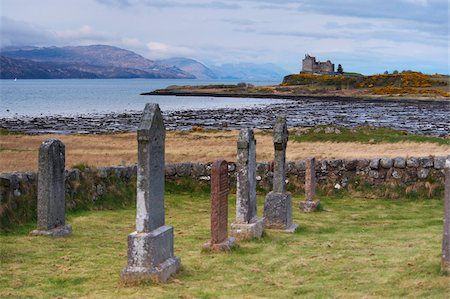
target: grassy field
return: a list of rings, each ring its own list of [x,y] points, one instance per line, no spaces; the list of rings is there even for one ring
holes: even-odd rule
[[[119,298],[123,297],[136,298],[285,298],[301,297],[318,298],[350,298],[411,297],[448,298],[450,291],[450,277],[439,273],[442,232],[443,200],[371,200],[330,197],[321,199],[327,212],[300,214],[298,207],[300,195],[294,197],[294,218],[301,228],[295,235],[269,232],[259,241],[241,242],[238,248],[230,253],[220,254],[201,253],[202,244],[209,239],[209,193],[175,191],[166,193],[166,222],[175,227],[175,251],[182,259],[183,269],[164,285],[143,285],[136,287],[122,287],[119,282],[119,273],[126,265],[127,235],[134,230],[135,208],[70,213],[66,220],[73,226],[74,232],[73,236],[61,239],[28,236],[28,232],[34,228],[34,224],[28,224],[6,235],[0,235],[0,298],[22,298],[26,297],[45,298]],[[229,223],[234,219],[234,197],[230,196]],[[258,210],[261,215],[263,196],[258,195]]]
[[[326,133],[324,127],[319,127],[320,132],[315,132],[315,128],[307,130],[290,130],[290,141],[287,148],[287,160],[294,160],[304,159],[310,156],[314,156],[319,159],[345,159],[410,156],[447,155],[450,150],[450,139],[415,135],[389,129],[364,127],[355,129],[349,129],[339,128],[340,133]],[[85,135],[23,135],[6,134],[0,137],[0,172],[37,170],[37,150],[43,141],[50,138],[56,138],[62,140],[66,146],[66,167],[70,168],[78,164],[85,164],[93,166],[128,165],[136,162],[136,135],[131,132],[121,134]],[[187,132],[173,131],[168,131],[166,139],[166,162],[210,162],[220,158],[235,162],[236,156],[236,143],[239,131],[205,131],[200,130]],[[258,161],[269,161],[273,159],[272,131],[256,131]]]

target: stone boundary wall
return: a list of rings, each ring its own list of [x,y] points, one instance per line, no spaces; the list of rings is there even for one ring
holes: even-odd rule
[[[425,187],[430,197],[435,190],[443,189],[445,157],[439,156],[429,156],[425,157],[408,157],[344,160],[316,160],[316,173],[318,189],[324,192],[329,192],[335,190],[356,190],[362,186],[385,190],[390,189],[415,192],[417,188]],[[65,174],[66,198],[66,209],[70,210],[81,208],[90,204],[105,195],[112,194],[115,200],[132,203],[134,199],[128,197],[125,189],[132,193],[136,186],[136,165],[129,166],[119,166],[66,170]],[[0,173],[0,225],[10,222],[21,222],[20,219],[34,218],[36,205],[37,183],[37,172],[32,172]],[[179,163],[166,165],[165,173],[168,180],[175,180],[182,177],[190,177],[195,180],[206,182],[210,180],[211,163]],[[302,190],[304,185],[305,167],[305,160],[287,161],[287,182],[288,190],[295,191]],[[273,174],[273,162],[257,162],[257,186],[271,190]],[[228,167],[230,175],[230,187],[234,188],[236,184],[236,166],[235,162],[229,162]],[[384,192],[385,197],[396,197]],[[13,215],[16,211],[22,211],[20,215]],[[366,190],[361,189],[360,193]]]

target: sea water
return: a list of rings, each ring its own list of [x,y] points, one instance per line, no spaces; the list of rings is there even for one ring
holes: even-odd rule
[[[241,108],[266,105],[283,101],[279,99],[225,98],[203,97],[151,96],[144,96],[139,94],[174,85],[234,84],[243,81],[223,80],[197,80],[163,79],[47,79],[19,80],[0,80],[0,118],[5,118],[25,116],[68,115],[100,114],[104,113],[137,111],[142,110],[146,103],[158,103],[163,111],[174,111],[199,109]],[[272,85],[279,84],[279,82],[247,82],[256,85]]]

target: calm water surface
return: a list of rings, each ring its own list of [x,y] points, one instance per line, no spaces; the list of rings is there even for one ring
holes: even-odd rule
[[[163,111],[170,111],[192,109],[244,108],[282,102],[282,100],[268,99],[247,99],[225,98],[197,97],[153,96],[141,96],[140,93],[166,87],[170,85],[190,85],[213,84],[234,84],[242,81],[220,80],[210,80],[206,81],[198,80],[136,79],[63,79],[41,80],[22,80],[0,80],[1,95],[0,100],[0,117],[5,118],[23,116],[58,115],[69,115],[135,111],[142,110],[146,103],[151,102],[158,103]],[[256,85],[270,85],[276,84],[280,82],[249,82]]]

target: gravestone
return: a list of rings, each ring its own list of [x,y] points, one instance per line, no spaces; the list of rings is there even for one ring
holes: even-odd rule
[[[224,160],[217,160],[212,164],[211,171],[211,239],[203,245],[203,250],[220,251],[227,251],[231,250],[236,240],[232,237],[228,238],[228,196],[229,188],[228,163]]]
[[[69,235],[73,232],[70,225],[65,225],[65,146],[60,140],[50,139],[42,143],[39,149],[38,174],[37,223],[37,229],[31,232],[32,235],[44,235],[58,237]]]
[[[273,131],[273,139],[275,152],[273,180],[273,191],[272,191],[266,195],[264,209],[264,223],[266,228],[276,229],[288,232],[295,232],[298,227],[298,225],[292,223],[292,201],[291,194],[286,191],[286,150],[288,139],[288,134],[286,121],[286,117],[277,117]]]
[[[128,266],[121,272],[121,279],[124,284],[134,284],[142,282],[166,282],[172,274],[180,268],[181,261],[179,257],[174,256],[173,243],[173,227],[165,224],[164,195],[165,183],[165,128],[161,112],[157,104],[146,104],[137,132],[138,150],[136,231],[128,235]]]
[[[231,226],[230,234],[237,239],[244,240],[242,239],[261,238],[263,231],[263,219],[258,219],[256,211],[256,139],[255,141],[253,130],[247,128],[242,130],[241,128],[237,144],[237,160],[236,165],[237,181],[236,204],[236,221]]]
[[[442,251],[441,270],[443,273],[450,274],[450,157],[448,157],[446,161],[444,170],[445,174],[445,181],[444,214],[444,227],[443,232]]]
[[[306,159],[305,180],[305,201],[300,202],[300,209],[304,212],[312,212],[317,210],[321,201],[316,200],[316,174],[315,170],[316,162],[315,156],[310,158]]]

